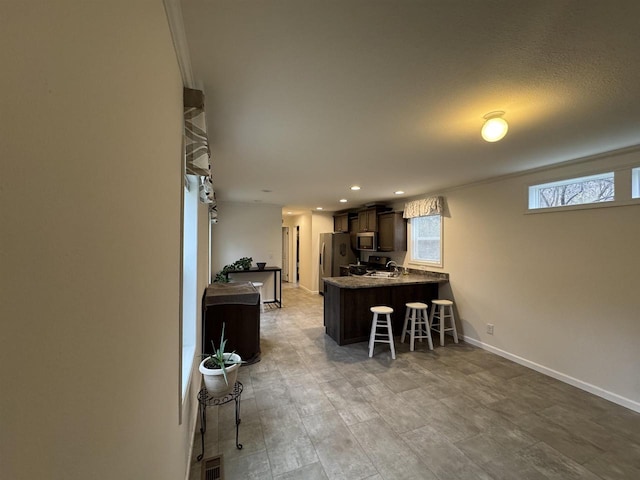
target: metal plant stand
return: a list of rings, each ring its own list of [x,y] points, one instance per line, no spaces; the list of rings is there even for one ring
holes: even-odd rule
[[[224,397],[214,397],[209,394],[206,388],[202,388],[198,394],[199,411],[201,423],[200,431],[201,435],[201,454],[197,456],[197,461],[199,461],[203,458],[204,452],[204,436],[207,428],[206,421],[206,408],[210,406],[219,406],[234,401],[235,405],[236,440],[236,448],[241,449],[244,447],[238,442],[240,419],[240,402],[243,389],[243,384],[237,381],[232,391]]]

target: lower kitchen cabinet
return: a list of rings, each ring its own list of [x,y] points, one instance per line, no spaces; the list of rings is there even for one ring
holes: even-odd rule
[[[438,298],[438,283],[428,283],[386,286],[366,288],[342,288],[325,282],[324,289],[324,322],[326,333],[340,345],[368,341],[372,322],[372,314],[369,309],[373,306],[380,305],[391,306],[394,310],[392,317],[392,325],[394,336],[399,336],[402,331],[406,303],[418,301],[430,304],[431,300]]]

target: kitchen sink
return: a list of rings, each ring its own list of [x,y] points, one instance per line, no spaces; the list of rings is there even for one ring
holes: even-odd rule
[[[376,271],[371,273],[368,275],[372,277],[383,278],[392,278],[400,276],[400,272],[392,272]]]

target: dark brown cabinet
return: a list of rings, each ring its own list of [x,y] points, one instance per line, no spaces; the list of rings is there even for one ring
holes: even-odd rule
[[[358,212],[358,216],[359,232],[374,232],[378,231],[377,216],[378,211],[375,207]]]
[[[375,305],[387,305],[394,309],[392,316],[392,329],[395,336],[401,335],[404,318],[406,303],[416,301],[425,302],[430,305],[431,300],[438,298],[438,283],[430,283],[367,288],[341,288],[330,284],[324,283],[324,324],[326,333],[340,345],[368,341],[371,329],[372,315],[369,309]]]
[[[235,283],[215,283],[208,286],[205,290],[202,300],[202,353],[213,353],[212,341],[219,346],[223,324],[225,328],[225,337],[227,341],[226,351],[234,351],[241,356],[243,361],[253,363],[260,360],[260,307],[259,294],[255,287],[249,282],[239,282]]]
[[[343,214],[336,215],[332,218],[334,218],[334,232],[345,233],[349,233],[349,216],[347,212]]]
[[[402,217],[402,212],[390,212],[378,214],[378,251],[406,251],[407,247],[407,242],[406,221]]]

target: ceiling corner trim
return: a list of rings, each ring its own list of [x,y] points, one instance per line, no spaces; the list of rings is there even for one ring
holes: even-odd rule
[[[176,55],[181,73],[184,86],[191,88],[195,88],[191,63],[181,7],[180,0],[163,0],[165,10],[169,26]]]

